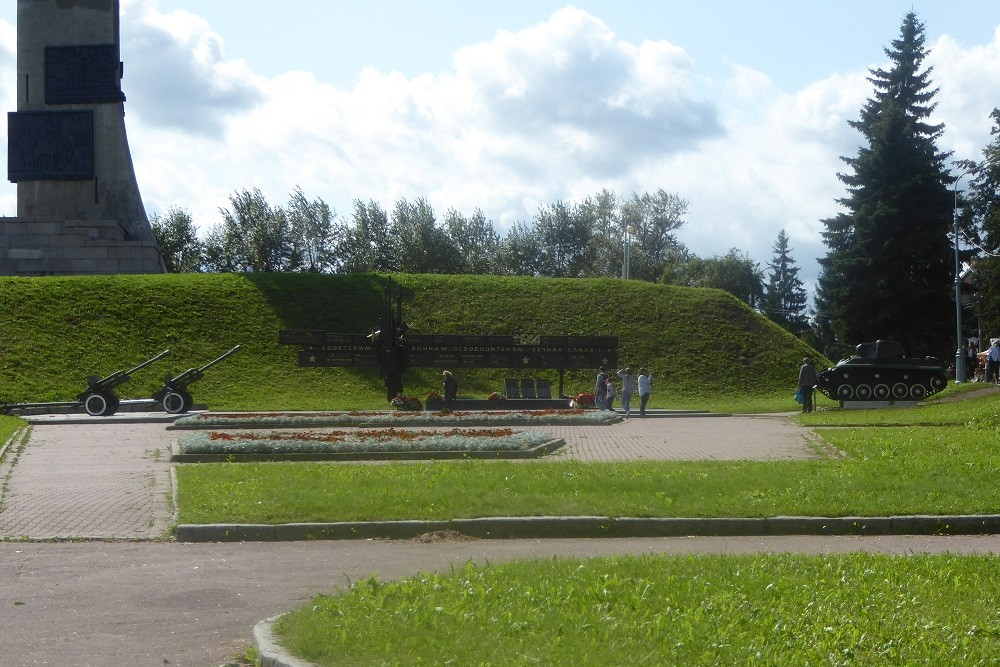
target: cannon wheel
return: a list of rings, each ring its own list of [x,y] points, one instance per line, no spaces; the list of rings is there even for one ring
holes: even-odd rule
[[[116,412],[120,404],[120,400],[112,394],[102,392],[91,394],[84,400],[84,407],[86,412],[91,416],[111,416]]]
[[[166,393],[161,402],[164,409],[168,414],[180,414],[188,412],[193,404],[193,398],[189,392],[182,390],[173,390]]]

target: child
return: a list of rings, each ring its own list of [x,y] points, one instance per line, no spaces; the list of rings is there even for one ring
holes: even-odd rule
[[[606,381],[606,397],[605,399],[606,409],[613,411],[614,409],[613,405],[615,398],[615,386],[609,376],[609,378]]]

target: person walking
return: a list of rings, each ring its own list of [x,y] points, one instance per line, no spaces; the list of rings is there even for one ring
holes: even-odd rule
[[[802,393],[803,401],[803,413],[812,412],[814,409],[813,401],[814,397],[814,388],[818,379],[818,375],[810,357],[805,357],[799,371],[798,382],[798,389]]]
[[[653,377],[652,373],[647,373],[647,368],[640,368],[640,373],[637,379],[638,390],[640,401],[640,418],[645,417],[645,410],[651,392]]]
[[[452,405],[457,396],[458,384],[452,373],[447,370],[443,372],[443,386],[445,409],[451,412],[452,408]]]
[[[627,368],[617,371],[617,376],[622,380],[621,401],[625,414],[627,420],[630,416],[630,404],[635,388],[635,379],[631,374],[631,368]]]
[[[993,339],[987,355],[987,382],[995,384],[998,380],[998,371],[1000,371],[1000,343],[997,339]]]
[[[605,366],[600,366],[596,380],[594,393],[595,397],[595,402],[596,408],[601,410],[606,409],[607,382],[608,378]]]

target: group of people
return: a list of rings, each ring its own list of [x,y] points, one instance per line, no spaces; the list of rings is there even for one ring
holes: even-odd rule
[[[1000,341],[993,339],[985,355],[985,381],[989,383],[1000,383]],[[966,378],[970,380],[981,379],[978,346],[976,342],[971,340],[966,350]]]
[[[646,368],[641,368],[638,377],[633,376],[631,369],[627,367],[616,372],[616,376],[621,379],[621,405],[627,420],[630,416],[631,404],[634,393],[638,391],[640,401],[639,416],[646,417],[646,408],[652,388],[653,376]],[[616,387],[612,377],[608,374],[606,369],[603,365],[599,370],[596,381],[594,391],[596,407],[603,410],[614,410],[614,402],[617,395]]]

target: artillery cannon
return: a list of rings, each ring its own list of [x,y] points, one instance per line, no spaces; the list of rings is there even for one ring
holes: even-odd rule
[[[88,388],[77,396],[76,400],[82,403],[85,410],[90,416],[109,416],[115,414],[120,404],[120,400],[114,393],[114,389],[130,380],[132,374],[149,366],[169,354],[170,350],[166,350],[155,356],[130,369],[116,371],[102,379],[97,376],[87,376]]]
[[[153,400],[161,404],[164,410],[169,414],[180,414],[188,412],[193,404],[193,398],[187,387],[203,378],[206,370],[228,357],[241,348],[237,345],[203,366],[188,369],[177,376],[165,375],[164,384],[153,396]]]

